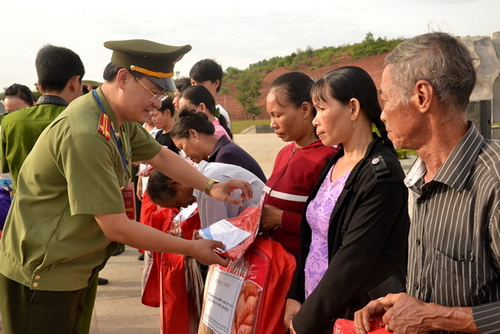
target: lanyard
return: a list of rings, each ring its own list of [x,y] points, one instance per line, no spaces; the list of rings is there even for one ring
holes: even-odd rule
[[[111,132],[114,138],[118,148],[122,161],[124,170],[125,180],[125,187],[127,184],[127,173],[128,175],[127,163],[123,153],[123,150],[121,142],[117,136],[115,132],[113,124],[110,119],[109,125],[110,123]],[[98,104],[102,113],[103,114],[107,116],[104,108],[95,90],[92,91],[93,96]]]

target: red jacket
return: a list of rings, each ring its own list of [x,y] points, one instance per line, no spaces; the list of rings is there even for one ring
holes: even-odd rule
[[[335,148],[323,145],[320,140],[318,140],[297,150],[294,142],[284,147],[277,155],[271,176],[268,180],[264,189],[266,193],[264,201],[264,205],[272,205],[277,207],[283,211],[281,227],[269,233],[271,237],[282,244],[285,249],[297,258],[300,250],[299,238],[300,228],[300,222],[305,202],[311,191],[319,179],[320,173],[328,158],[334,155],[338,151]]]

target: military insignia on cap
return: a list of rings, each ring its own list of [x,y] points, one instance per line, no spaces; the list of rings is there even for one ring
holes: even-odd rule
[[[115,64],[120,66],[145,75],[156,84],[164,89],[172,92],[176,90],[172,77],[174,76],[174,66],[185,54],[191,50],[191,45],[173,46],[140,39],[133,39],[135,40],[109,41],[103,43],[105,47],[113,50],[111,61]]]
[[[111,137],[110,132],[110,121],[107,115],[102,113],[100,115],[98,130],[99,134],[100,133],[109,141]]]

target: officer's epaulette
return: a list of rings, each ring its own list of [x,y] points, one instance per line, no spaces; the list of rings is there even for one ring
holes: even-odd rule
[[[111,137],[110,136],[110,121],[107,115],[103,113],[100,113],[100,117],[99,121],[98,132],[100,133],[109,141]]]
[[[370,164],[374,173],[376,178],[380,178],[386,176],[390,174],[390,172],[384,159],[383,156],[379,155],[378,157],[375,157],[371,159]]]

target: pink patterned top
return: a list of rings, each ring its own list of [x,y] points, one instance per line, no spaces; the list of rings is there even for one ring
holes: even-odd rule
[[[348,172],[332,182],[331,174],[334,167],[333,165],[328,174],[324,180],[314,199],[309,204],[306,211],[306,217],[312,232],[312,236],[309,253],[306,260],[305,267],[305,290],[306,298],[312,293],[319,283],[324,275],[328,267],[328,236],[329,222],[331,215],[339,196],[343,189],[350,172]]]
[[[226,136],[231,142],[232,140],[229,135],[224,128],[220,123],[218,119],[216,119],[211,123],[214,125],[215,129],[214,136],[216,136],[218,139],[222,136]]]

